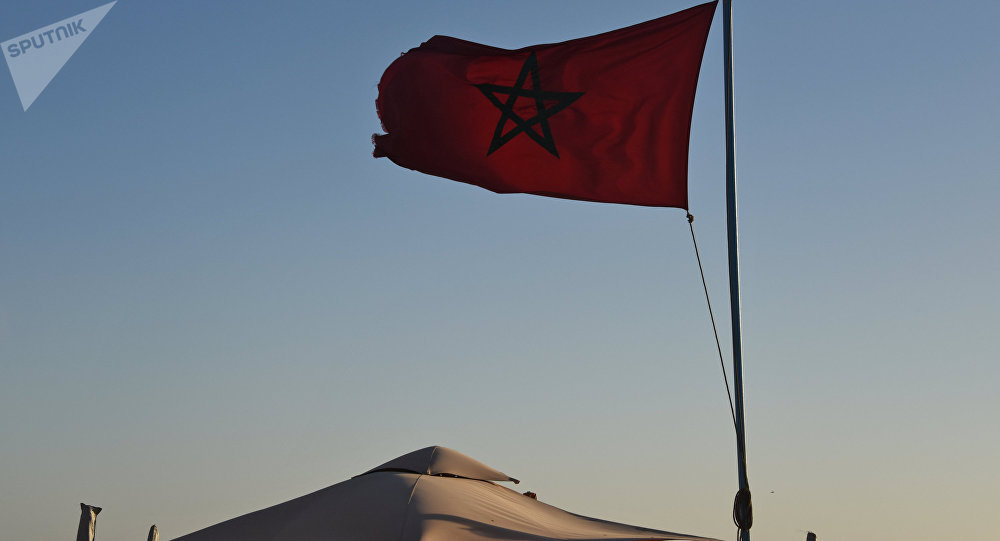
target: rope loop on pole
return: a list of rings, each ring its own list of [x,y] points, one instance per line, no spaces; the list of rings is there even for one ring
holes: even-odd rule
[[[749,487],[738,491],[734,499],[733,514],[733,520],[737,527],[742,531],[749,531],[753,523],[753,516],[751,494]]]

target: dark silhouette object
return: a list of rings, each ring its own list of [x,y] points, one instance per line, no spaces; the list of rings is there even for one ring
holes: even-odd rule
[[[811,532],[807,532],[807,536],[806,541],[814,541],[818,540],[816,534],[810,531]]]
[[[150,527],[147,539],[147,541],[159,541],[159,535],[158,530],[155,524]]]
[[[96,534],[96,521],[97,515],[101,512],[102,508],[80,503],[81,509],[81,514],[76,541],[94,541]]]

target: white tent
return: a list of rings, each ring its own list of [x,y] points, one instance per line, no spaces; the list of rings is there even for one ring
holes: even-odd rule
[[[429,447],[399,457],[356,477],[304,496],[223,522],[181,537],[174,541],[493,541],[618,540],[622,541],[671,540],[702,540],[706,538],[636,527],[572,514],[496,484],[491,481],[518,481],[460,453],[443,447]]]

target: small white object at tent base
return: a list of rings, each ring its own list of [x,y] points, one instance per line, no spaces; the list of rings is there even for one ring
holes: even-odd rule
[[[437,445],[409,453],[356,477],[304,496],[214,525],[178,538],[173,541],[505,541],[607,540],[628,541],[671,540],[703,540],[707,538],[631,526],[572,514],[492,482],[517,480],[455,451]]]

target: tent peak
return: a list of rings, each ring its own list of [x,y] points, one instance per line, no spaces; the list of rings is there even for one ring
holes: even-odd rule
[[[389,461],[366,472],[362,475],[383,471],[398,471],[409,472],[426,475],[451,476],[488,481],[513,481],[516,485],[519,481],[509,476],[457,451],[441,446],[431,446],[408,453]]]

